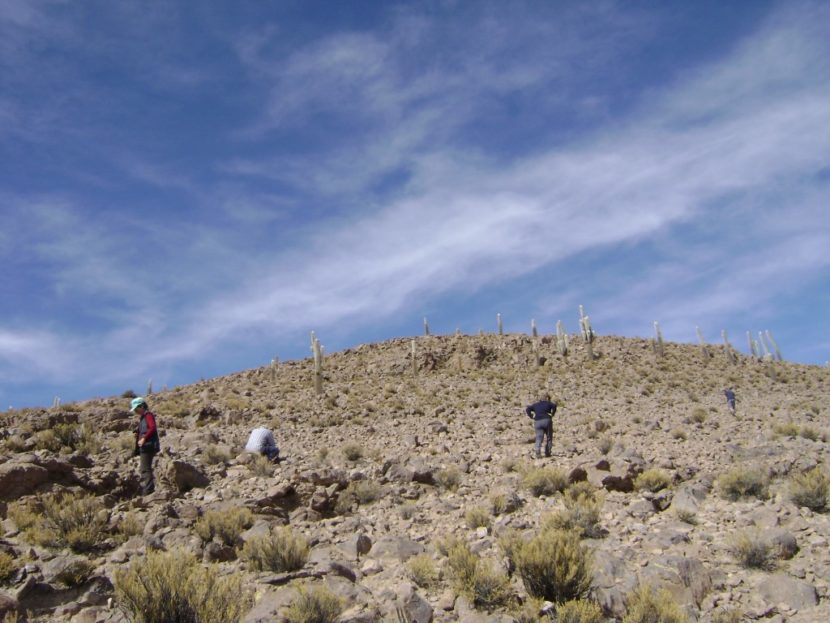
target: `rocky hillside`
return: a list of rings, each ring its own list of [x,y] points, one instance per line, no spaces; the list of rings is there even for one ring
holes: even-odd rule
[[[723,348],[668,344],[660,357],[647,340],[597,337],[590,360],[581,340],[572,338],[568,355],[558,354],[555,339],[489,335],[417,338],[413,367],[410,339],[364,345],[325,357],[322,396],[314,392],[311,360],[287,362],[160,392],[147,398],[162,430],[162,453],[156,460],[157,493],[138,497],[138,459],[130,458],[134,420],[127,396],[92,400],[52,409],[12,411],[1,415],[0,494],[0,620],[110,622],[134,620],[130,591],[147,572],[180,580],[188,573],[210,588],[195,598],[219,619],[236,616],[219,601],[233,602],[245,622],[339,620],[345,623],[446,621],[524,623],[548,616],[571,621],[645,621],[647,607],[662,609],[665,620],[802,622],[830,620],[830,492],[826,491],[830,458],[830,369],[729,357]],[[534,459],[532,426],[523,408],[546,391],[557,401],[552,458]],[[273,429],[285,460],[275,467],[242,452],[249,431],[260,424]],[[728,385],[737,390],[737,415],[728,413],[722,391]],[[584,570],[584,584],[555,580],[563,570]],[[319,618],[301,618],[310,598]],[[558,603],[577,596],[583,601],[564,609]]]

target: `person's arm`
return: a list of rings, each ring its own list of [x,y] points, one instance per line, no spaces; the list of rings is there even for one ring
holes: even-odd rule
[[[526,407],[526,413],[527,417],[532,418],[533,416],[533,412],[532,405]]]

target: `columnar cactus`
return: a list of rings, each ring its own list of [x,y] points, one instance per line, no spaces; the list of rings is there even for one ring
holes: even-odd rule
[[[770,331],[766,329],[765,334],[775,353],[775,358],[779,361],[783,361],[782,355],[777,343],[774,339]]]
[[[748,344],[748,346],[751,356],[757,359],[760,358],[759,352],[757,344],[753,338],[750,331],[747,331],[746,333]]]
[[[759,331],[758,334],[759,338],[759,342],[763,351],[763,360],[772,360],[773,358],[769,348],[764,337],[763,332]]]
[[[278,357],[274,357],[271,361],[270,365],[271,375],[271,382],[275,382],[276,378],[276,374],[277,368],[279,362],[279,358]]]
[[[698,325],[695,328],[699,343],[702,355],[703,355],[704,359],[708,359],[710,356],[709,350],[708,350],[705,339],[701,330]]]
[[[538,332],[536,323],[535,319],[531,319],[531,332],[533,337],[538,337]]]
[[[150,378],[147,385],[146,394],[144,395],[150,396],[153,392],[152,379]]]
[[[498,335],[503,335],[503,327],[502,318],[500,313],[497,313],[497,327]]]
[[[313,355],[313,376],[315,393],[319,395],[323,393],[322,383],[323,379],[322,371],[323,349],[313,330],[311,333],[311,348]]]
[[[558,350],[561,355],[567,355],[568,351],[568,336],[564,329],[562,321],[558,319],[556,326],[557,344]]]
[[[661,357],[664,355],[664,343],[662,334],[659,323],[656,319],[653,323],[655,336],[654,336],[652,345],[655,353]]]
[[[430,333],[430,332],[428,320],[425,316],[423,321],[424,331],[424,335],[429,337]]]
[[[727,357],[730,363],[734,364],[737,363],[737,358],[734,349],[729,341],[727,333],[725,329],[721,331],[722,340],[723,340]]]
[[[60,407],[61,400],[59,396],[55,396],[53,400],[53,405],[51,406],[55,409],[56,409]]]

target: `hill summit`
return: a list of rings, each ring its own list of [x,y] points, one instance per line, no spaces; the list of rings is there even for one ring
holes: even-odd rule
[[[131,458],[136,417],[128,411],[133,392],[46,409],[27,409],[2,413],[2,455],[0,459],[0,620],[105,622],[173,620],[159,608],[181,599],[190,621],[393,622],[525,623],[549,617],[573,621],[809,621],[830,619],[830,444],[830,372],[826,368],[746,357],[725,349],[606,336],[587,342],[572,336],[566,354],[555,336],[506,335],[404,337],[326,355],[316,373],[313,359],[274,364],[145,396],[160,425],[162,451],[156,460],[156,493],[138,496],[137,459]],[[556,403],[552,457],[536,459],[532,452],[534,433],[524,408],[547,392]],[[250,430],[260,425],[273,430],[283,459],[276,465],[242,451]],[[723,391],[730,386],[738,396],[736,414],[728,411]]]

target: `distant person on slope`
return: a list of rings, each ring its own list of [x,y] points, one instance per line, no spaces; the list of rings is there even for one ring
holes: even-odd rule
[[[541,458],[541,446],[543,438],[546,438],[545,449],[545,456],[550,458],[552,449],[552,418],[556,411],[557,407],[556,403],[552,402],[549,394],[544,394],[539,401],[526,407],[526,415],[534,421],[535,439],[535,458]]]
[[[274,462],[279,462],[279,450],[277,446],[273,435],[271,431],[263,426],[252,430],[245,447],[245,452],[260,454],[268,457],[268,459]]]
[[[726,398],[728,408],[732,416],[734,416],[736,412],[736,395],[734,389],[730,387],[724,390],[723,392]]]
[[[160,443],[156,420],[154,414],[150,411],[144,398],[136,397],[131,402],[131,411],[139,415],[139,422],[136,431],[136,439],[135,454],[139,455],[140,459],[141,491],[142,495],[147,495],[153,493],[155,489],[153,469],[153,458],[160,450]]]

